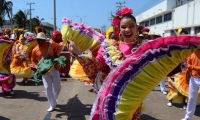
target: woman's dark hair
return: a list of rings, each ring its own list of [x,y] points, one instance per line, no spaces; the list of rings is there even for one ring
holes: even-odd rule
[[[129,14],[125,14],[127,15],[123,15],[121,19],[121,20],[125,18],[131,18],[136,24],[136,19],[133,15]]]

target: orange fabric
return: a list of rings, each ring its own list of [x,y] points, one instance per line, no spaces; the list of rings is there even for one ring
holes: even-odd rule
[[[35,68],[37,68],[37,65],[38,63],[46,53],[48,51],[49,43],[50,42],[47,42],[42,46],[37,45],[34,49],[33,48],[31,59],[32,63]],[[58,44],[53,42],[51,46],[50,50],[47,56],[45,57],[49,57],[54,56],[54,50],[58,51],[57,52],[58,57],[59,56],[61,52],[63,47],[62,46]]]
[[[200,78],[200,60],[196,55],[196,53],[199,57],[200,55],[200,50],[197,50],[199,51],[195,51],[197,52],[192,54],[188,57],[187,62],[189,69],[191,69],[192,75],[193,77]]]

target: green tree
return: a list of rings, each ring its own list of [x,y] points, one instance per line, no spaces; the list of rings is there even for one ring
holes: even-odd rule
[[[14,15],[13,20],[16,24],[18,27],[18,28],[22,28],[26,29],[26,25],[28,21],[27,18],[27,13],[25,10],[24,12],[20,10]]]
[[[7,15],[10,20],[11,23],[11,16],[12,18],[11,14],[12,16],[11,12],[12,14],[12,9],[13,3],[11,1],[1,0],[0,1],[0,16],[1,18],[0,19],[2,19]]]
[[[43,18],[40,19],[37,15],[36,17],[32,18],[32,22],[31,20],[32,24],[32,31],[35,31],[35,27],[42,24],[40,23],[45,19]],[[29,24],[30,26],[30,22],[28,22]],[[29,20],[28,19],[28,21],[29,21]]]

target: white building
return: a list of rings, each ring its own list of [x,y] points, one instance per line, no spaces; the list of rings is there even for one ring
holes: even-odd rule
[[[199,31],[200,33],[200,13],[197,11],[200,11],[200,0],[164,0],[164,1],[157,5],[142,13],[135,17],[138,23],[138,24],[142,25],[142,26],[150,28],[150,33],[158,33],[164,36],[176,35],[177,29],[180,29],[178,28],[182,27],[184,31],[185,29],[189,34],[193,35],[198,33]]]

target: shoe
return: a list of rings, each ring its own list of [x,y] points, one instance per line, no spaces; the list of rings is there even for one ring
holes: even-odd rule
[[[51,108],[47,109],[47,112],[51,112],[56,108],[54,107],[49,107]]]
[[[169,102],[166,104],[170,107],[172,107],[172,104],[173,103]]]
[[[184,104],[183,109],[186,110],[187,108],[186,104],[185,106]]]
[[[167,92],[163,91],[161,92],[165,95],[167,95]]]
[[[182,118],[184,119],[180,119],[183,120],[188,120],[190,119]]]

